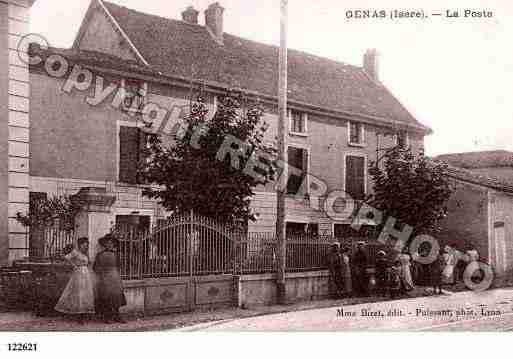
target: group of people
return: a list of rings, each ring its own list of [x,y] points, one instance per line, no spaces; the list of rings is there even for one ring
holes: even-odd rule
[[[388,295],[392,298],[398,297],[414,289],[416,284],[433,288],[434,294],[442,294],[442,286],[454,284],[461,275],[458,263],[462,253],[452,247],[446,246],[442,249],[436,259],[430,263],[424,264],[413,259],[408,253],[388,254],[383,250],[378,251],[375,261],[373,276],[368,272],[369,264],[368,256],[364,242],[358,242],[356,250],[351,256],[349,247],[341,249],[340,242],[334,242],[328,256],[328,266],[333,285],[334,295],[338,298],[354,295],[358,296],[367,295],[371,289],[381,295]],[[422,257],[426,253],[420,253]]]
[[[328,257],[328,266],[333,283],[334,293],[337,298],[347,297],[356,294],[364,295],[367,290],[365,283],[367,264],[367,255],[364,249],[363,242],[359,242],[356,252],[351,257],[351,250],[347,247],[341,248],[340,242],[334,242]]]
[[[70,253],[65,256],[65,260],[74,268],[67,285],[55,307],[56,311],[69,315],[74,315],[81,323],[95,314],[102,320],[108,323],[123,322],[119,312],[120,308],[126,305],[126,299],[124,294],[116,251],[117,241],[115,237],[109,234],[100,239],[99,243],[103,249],[96,256],[93,265],[89,257],[89,238],[79,238],[76,247]]]

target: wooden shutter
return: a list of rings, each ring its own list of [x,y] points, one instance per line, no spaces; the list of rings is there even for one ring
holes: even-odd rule
[[[292,147],[288,147],[288,161],[289,165],[293,167],[302,171],[303,173],[299,175],[293,173],[289,173],[287,188],[287,193],[292,194],[297,194],[301,186],[306,169],[308,160],[308,154],[306,150],[298,148]]]
[[[146,160],[147,152],[148,134],[140,129],[138,129],[138,153],[137,151],[138,160],[137,165],[138,163],[138,169]],[[137,183],[141,184],[145,182],[143,178],[141,176],[137,175]]]
[[[137,170],[139,161],[140,145],[140,130],[135,127],[129,127],[121,126],[119,135],[120,139],[119,180],[122,182],[133,184],[137,184]]]
[[[301,189],[305,192],[303,194],[305,195],[309,193],[309,188],[306,187],[309,185],[306,180],[307,175],[309,168],[308,169],[309,155],[308,150],[304,149],[302,149],[302,169],[303,173],[301,178],[301,182],[300,186],[304,183],[305,188]]]
[[[363,157],[353,156],[346,156],[346,191],[353,199],[360,200],[364,198],[365,194],[365,160]]]

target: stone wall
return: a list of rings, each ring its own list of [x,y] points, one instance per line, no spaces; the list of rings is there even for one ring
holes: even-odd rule
[[[190,278],[186,277],[125,281],[125,293],[128,304],[123,309],[124,313],[143,312],[149,314],[190,311],[190,310],[234,306],[246,308],[253,306],[276,304],[276,277],[275,273],[263,274],[234,276],[230,275],[216,275]],[[329,276],[328,271],[313,271],[315,272],[287,273],[286,277],[287,303],[325,299],[330,295]]]

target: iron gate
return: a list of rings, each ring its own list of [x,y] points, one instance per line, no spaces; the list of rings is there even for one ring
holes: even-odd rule
[[[191,212],[187,215],[174,216],[166,220],[162,220],[149,232],[139,232],[135,229],[117,228],[116,233],[119,240],[119,258],[122,277],[126,280],[148,280],[155,284],[146,293],[150,307],[160,308],[164,306],[173,307],[193,307],[234,302],[234,275],[236,271],[237,256],[240,233],[228,226],[219,224],[213,220]]]

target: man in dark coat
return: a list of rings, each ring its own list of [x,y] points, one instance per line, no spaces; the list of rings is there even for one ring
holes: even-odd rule
[[[353,289],[356,295],[365,295],[367,292],[367,275],[366,271],[367,267],[367,255],[364,248],[364,242],[358,242],[356,251],[351,261],[353,266],[352,270],[353,276]]]
[[[100,245],[105,249],[98,253],[96,257],[93,269],[97,276],[96,299],[95,308],[96,306],[96,312],[101,318],[107,322],[123,322],[119,313],[119,308],[127,304],[125,295],[124,295],[122,282],[119,271],[119,265],[117,255],[115,251],[116,243],[116,239],[111,235],[106,235],[99,240]]]
[[[336,242],[332,244],[330,252],[328,255],[328,266],[330,274],[331,279],[334,287],[334,296],[337,298],[342,298],[344,291],[343,263],[343,259],[340,250],[340,243]]]
[[[376,262],[375,266],[376,274],[376,281],[378,293],[382,294],[386,294],[387,290],[387,273],[389,262],[386,256],[386,251],[380,250],[377,254]]]
[[[431,263],[430,268],[430,272],[431,284],[433,287],[434,294],[442,294],[442,274],[445,263],[444,264],[443,252],[441,249],[438,257]]]

